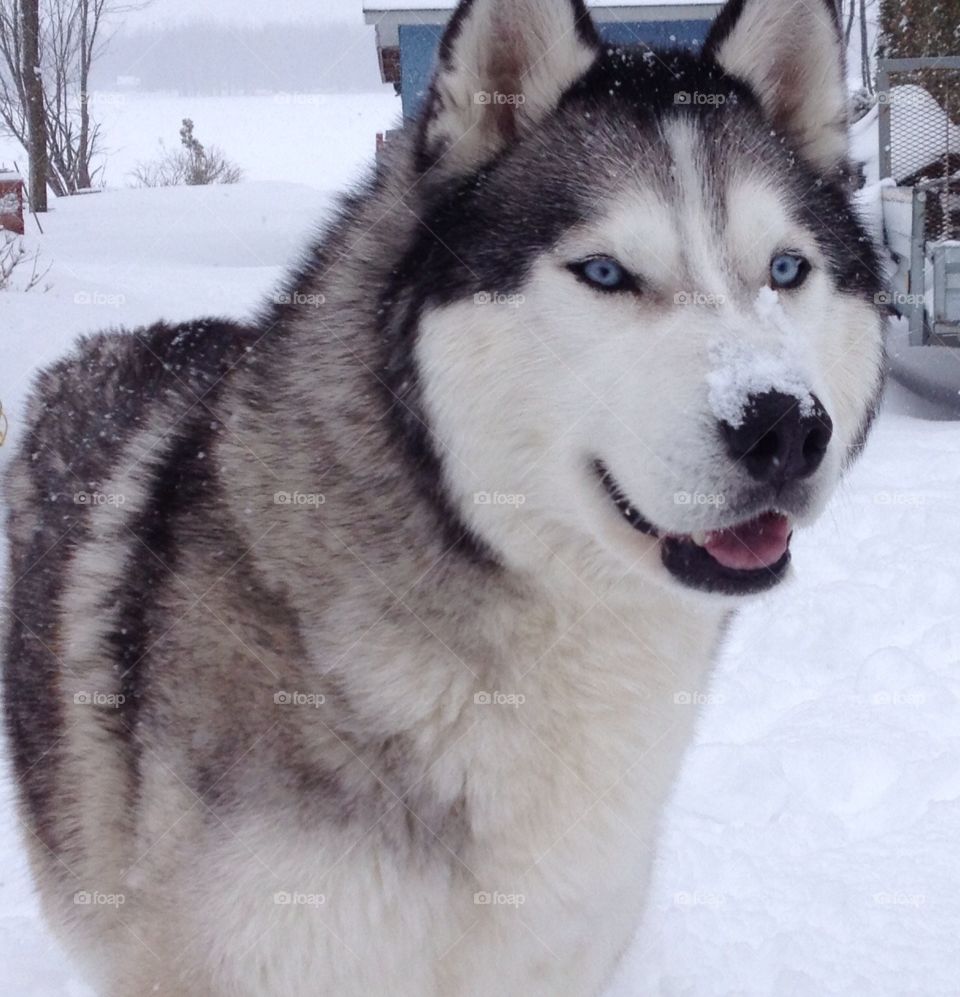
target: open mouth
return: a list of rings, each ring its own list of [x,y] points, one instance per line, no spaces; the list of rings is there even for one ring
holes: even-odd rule
[[[683,535],[661,531],[646,519],[630,501],[606,467],[598,460],[595,467],[604,488],[626,522],[635,530],[660,541],[662,562],[672,575],[688,587],[703,591],[735,595],[748,595],[769,589],[783,580],[790,562],[791,521],[785,514],[774,510],[767,511],[747,521],[726,528]]]

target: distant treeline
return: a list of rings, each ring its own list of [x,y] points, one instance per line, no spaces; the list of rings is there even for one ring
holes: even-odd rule
[[[376,89],[380,82],[373,28],[336,23],[327,25],[280,23],[262,26],[228,26],[216,23],[197,22],[180,26],[132,33],[120,33],[112,38],[95,65],[92,80],[92,90],[114,90],[120,80],[139,80],[140,90],[174,92],[184,95],[217,95],[292,92],[361,92]]]

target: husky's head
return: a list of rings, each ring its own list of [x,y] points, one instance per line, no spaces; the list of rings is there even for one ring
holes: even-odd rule
[[[581,0],[463,0],[448,29],[416,141],[419,237],[399,271],[390,298],[406,297],[403,333],[394,336],[389,370],[425,474],[436,473],[446,510],[499,562],[532,569],[574,553],[596,571],[642,572],[686,588],[737,595],[764,590],[788,571],[790,533],[819,513],[864,439],[882,382],[882,339],[874,249],[850,207],[846,186],[846,100],[840,35],[831,0],[732,0],[719,16],[701,56],[602,44]]]

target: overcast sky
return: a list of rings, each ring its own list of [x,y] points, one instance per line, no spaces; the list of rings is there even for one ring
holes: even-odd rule
[[[199,5],[196,0],[153,0],[145,10],[130,14],[124,18],[131,27],[149,27],[189,21],[214,19],[218,21],[247,24],[251,23],[284,20],[332,21],[362,23],[362,0],[205,0]]]

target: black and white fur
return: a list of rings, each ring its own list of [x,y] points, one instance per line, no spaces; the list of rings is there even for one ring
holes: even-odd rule
[[[451,21],[424,115],[342,207],[277,306],[248,328],[215,322],[94,337],[38,379],[23,445],[7,479],[12,559],[5,701],[27,843],[47,918],[105,996],[360,995],[593,995],[602,992],[640,919],[661,813],[695,722],[682,692],[703,689],[736,594],[774,585],[786,571],[695,575],[698,533],[726,529],[772,508],[801,527],[818,513],[864,440],[881,386],[882,352],[874,253],[847,197],[845,107],[840,37],[829,0],[731,0],[700,57],[601,45],[581,0],[464,0]],[[818,399],[833,434],[818,471],[774,490],[751,479],[725,445],[710,387],[767,358]],[[615,257],[637,277],[631,294],[606,295],[577,278],[570,265],[595,255]],[[770,257],[785,249],[802,252],[812,268],[806,284],[789,294],[768,290]],[[725,504],[678,503],[676,495],[724,495]]]

